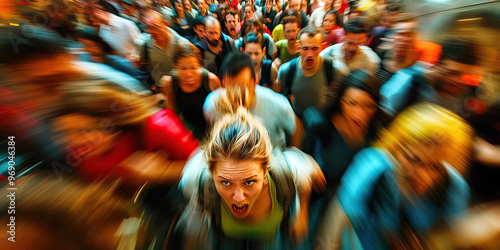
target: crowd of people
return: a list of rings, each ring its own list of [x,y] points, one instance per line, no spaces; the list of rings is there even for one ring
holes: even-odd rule
[[[16,232],[0,236],[0,240],[11,249],[351,249],[500,248],[500,208],[497,203],[500,199],[500,102],[497,93],[480,94],[485,72],[481,69],[480,44],[470,37],[454,36],[434,44],[419,37],[419,20],[398,1],[296,0],[258,0],[211,2],[204,0],[8,0],[0,4],[0,126],[1,144],[0,191],[1,224]],[[481,226],[481,233],[472,234],[468,227]],[[13,209],[11,187],[17,190]]]

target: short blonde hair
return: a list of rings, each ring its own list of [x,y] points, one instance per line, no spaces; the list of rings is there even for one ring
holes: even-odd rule
[[[230,113],[226,115],[216,123],[213,129],[209,140],[205,147],[205,159],[208,165],[210,172],[213,172],[216,163],[220,161],[229,159],[239,161],[258,161],[264,171],[269,167],[272,150],[272,146],[266,129],[259,120],[249,113],[247,109],[243,107],[239,107],[235,113]]]
[[[473,130],[465,121],[456,114],[438,105],[427,103],[421,103],[410,107],[399,114],[386,130],[381,133],[380,138],[375,144],[375,146],[385,149],[390,153],[394,155],[405,146],[423,143],[434,145],[439,148],[442,155],[442,161],[447,162],[462,174],[466,174],[468,164],[471,154]]]

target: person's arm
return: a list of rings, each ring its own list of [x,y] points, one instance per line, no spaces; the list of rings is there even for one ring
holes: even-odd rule
[[[300,208],[299,213],[292,225],[291,232],[291,237],[293,242],[300,243],[307,239],[309,230],[308,224],[309,220],[308,216],[311,191],[311,189],[307,190],[303,190],[299,194],[299,198]]]
[[[274,61],[273,62],[271,68],[271,81],[273,85],[276,83],[278,71],[278,67]]]
[[[292,134],[291,135],[290,142],[291,146],[298,147],[296,148],[303,149],[302,144],[304,136],[304,129],[302,123],[298,117],[297,116],[293,116],[295,117],[295,122],[296,126],[295,132]]]
[[[281,65],[281,67],[279,67],[277,78],[273,88],[272,88],[275,92],[283,94],[284,88],[282,84],[286,83],[286,76],[288,72],[288,68],[286,63],[285,65]],[[276,60],[280,60],[279,59],[278,57],[275,61],[276,63]]]
[[[491,166],[500,167],[500,145],[493,145],[488,142],[480,137],[476,137],[474,143],[475,154],[474,155],[476,160],[481,163],[487,165]]]
[[[219,78],[214,74],[210,72],[209,73],[209,87],[211,91],[213,91],[221,87],[221,84]]]
[[[135,25],[132,21],[126,20],[127,22],[127,27],[129,34],[131,43],[127,45],[126,52],[126,56],[125,58],[131,62],[134,63],[138,62],[140,60],[139,51],[136,50],[135,41],[142,36],[142,35],[139,29],[136,24]]]
[[[183,168],[185,164],[185,160],[172,160],[168,159],[168,153],[161,150],[159,151],[151,152],[140,150],[136,150],[132,155],[121,162],[116,166],[118,166],[116,170],[126,181],[134,186],[143,184],[147,182],[152,183],[175,183],[180,179]]]
[[[167,75],[161,78],[160,85],[162,91],[166,98],[166,101],[167,107],[175,110],[176,109],[175,100],[175,96],[172,90],[172,77]]]
[[[267,36],[266,34],[267,40],[267,49],[266,53],[270,56],[269,60],[274,60],[274,58],[276,58],[277,51],[274,40],[273,39],[269,33]]]
[[[295,148],[290,148],[282,152],[285,159],[284,159],[287,163],[296,187],[299,203],[297,213],[292,221],[291,232],[292,240],[299,243],[307,237],[308,227],[308,212],[310,197],[310,195],[313,189],[319,192],[324,191],[326,186],[326,181],[322,172],[315,160],[310,156]]]

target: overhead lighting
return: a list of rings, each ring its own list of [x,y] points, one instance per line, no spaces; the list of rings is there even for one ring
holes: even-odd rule
[[[456,20],[460,22],[469,21],[474,21],[483,19],[480,17],[476,17],[478,18],[474,18],[462,19]]]

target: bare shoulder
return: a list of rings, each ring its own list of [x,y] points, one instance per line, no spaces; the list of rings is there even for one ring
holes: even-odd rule
[[[222,86],[221,85],[219,78],[214,74],[210,72],[209,73],[208,75],[209,79],[209,86],[212,91]]]
[[[172,77],[168,75],[166,75],[162,77],[160,81],[160,86],[164,91],[166,90],[170,90],[172,87]]]

